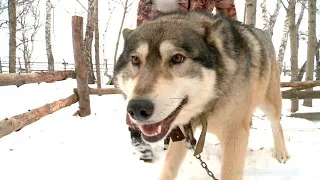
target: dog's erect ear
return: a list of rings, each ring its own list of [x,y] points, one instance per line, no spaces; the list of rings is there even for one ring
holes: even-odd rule
[[[214,40],[213,33],[214,35],[213,26],[214,23],[208,21],[204,21],[200,23],[202,24],[201,25],[204,29],[204,39],[208,44],[212,45],[214,44]]]
[[[122,32],[124,40],[126,41],[130,35],[134,30],[132,29],[125,28]]]

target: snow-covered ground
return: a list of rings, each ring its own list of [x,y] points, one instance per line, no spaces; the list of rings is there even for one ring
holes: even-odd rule
[[[129,135],[125,121],[125,112],[124,101],[120,95],[107,95],[105,96],[90,96],[92,114],[84,118],[72,116],[78,107],[78,103],[43,118],[37,122],[30,125],[17,132],[11,134],[0,139],[0,180],[105,180],[122,179],[155,180],[160,172],[165,155],[162,143],[153,145],[155,160],[152,164],[139,161],[138,155],[133,155]],[[271,155],[273,143],[269,122],[263,118],[260,112],[254,118],[246,161],[246,180],[302,180],[320,180],[319,166],[320,162],[320,124],[302,119],[283,117],[282,121],[287,148],[292,158],[285,164],[278,163]],[[0,104],[0,119],[18,114],[56,100],[67,97],[73,93],[72,89],[77,86],[75,80],[68,80],[49,84],[44,83],[23,85],[19,88],[10,86],[0,88],[1,99]],[[210,179],[200,165],[198,160],[189,152],[180,170],[178,180],[199,180]],[[220,148],[217,140],[212,134],[208,136],[202,156],[215,175],[219,178],[220,164]],[[300,112],[307,111],[315,111],[320,109],[320,101],[316,100],[314,108],[301,107]],[[284,100],[283,114],[287,114],[290,107],[290,101]],[[197,137],[200,132],[196,132]]]

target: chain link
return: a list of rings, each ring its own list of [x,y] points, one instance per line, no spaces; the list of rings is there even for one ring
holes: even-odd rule
[[[209,176],[214,180],[218,180],[214,175],[212,172],[213,171],[210,171],[207,165],[202,159],[200,154],[198,155],[196,155],[196,157],[200,162],[201,166],[207,171],[208,176]]]
[[[186,134],[186,144],[187,148],[195,150],[196,141],[193,135],[193,130],[192,132],[191,124],[187,124],[189,125],[185,125],[184,127]],[[213,180],[217,180],[219,179],[215,178],[214,174],[209,169],[207,165],[202,159],[200,154],[199,154],[195,156],[200,162],[201,166],[207,171],[208,176],[212,178]]]

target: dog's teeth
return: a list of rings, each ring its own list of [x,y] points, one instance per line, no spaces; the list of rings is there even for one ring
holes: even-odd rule
[[[157,130],[157,134],[160,134],[161,132],[162,127],[163,126],[159,125]]]

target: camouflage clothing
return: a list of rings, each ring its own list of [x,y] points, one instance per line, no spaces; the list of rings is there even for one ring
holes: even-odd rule
[[[234,2],[234,0],[182,0],[178,0],[179,4],[179,9],[182,10],[208,10],[206,11],[212,12],[215,7],[216,11],[235,20],[237,20],[237,16],[235,7]],[[137,21],[137,25],[139,25],[144,22],[156,16],[159,12],[154,5],[153,6],[152,0],[140,0],[138,7]],[[189,2],[190,1],[190,5]]]

